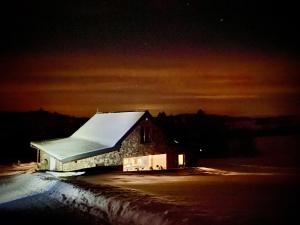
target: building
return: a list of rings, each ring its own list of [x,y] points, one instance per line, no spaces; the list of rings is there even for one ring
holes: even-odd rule
[[[123,171],[150,170],[166,169],[180,166],[184,166],[184,155],[179,152],[169,144],[165,135],[162,131],[154,122],[152,117],[149,112],[119,112],[117,113],[97,113],[91,118],[71,136],[66,138],[42,141],[35,142],[31,142],[31,147],[37,149],[37,159],[40,169],[56,171],[72,171],[101,166],[123,166]]]

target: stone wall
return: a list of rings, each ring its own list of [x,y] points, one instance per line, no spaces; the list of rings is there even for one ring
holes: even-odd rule
[[[153,124],[151,120],[145,120],[140,122],[128,136],[124,139],[119,147],[114,151],[91,157],[79,160],[63,163],[56,161],[56,169],[59,171],[69,171],[95,167],[98,166],[119,166],[123,164],[123,158],[130,157],[140,156],[154,154],[158,154],[165,153],[172,154],[174,150],[169,147],[167,140],[164,134],[159,127]],[[142,144],[141,141],[141,126],[149,126],[151,129],[151,134],[152,140],[150,143]]]
[[[43,151],[40,151],[40,162],[39,169],[43,170],[47,170],[49,169],[50,157],[48,154]]]
[[[39,169],[44,170],[49,170],[50,168],[50,155],[42,151],[40,151],[40,160]],[[55,169],[58,171],[62,171],[63,170],[62,167],[62,163],[58,160],[55,159],[55,163],[56,163]]]
[[[86,158],[69,162],[65,163],[62,163],[61,170],[64,171],[69,171],[78,170],[86,168],[91,168],[96,166],[95,161],[95,157],[88,157],[90,158]]]

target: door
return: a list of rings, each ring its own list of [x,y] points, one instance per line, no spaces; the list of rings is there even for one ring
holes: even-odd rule
[[[50,157],[50,165],[49,169],[52,171],[55,170],[56,164],[56,159],[52,157]]]

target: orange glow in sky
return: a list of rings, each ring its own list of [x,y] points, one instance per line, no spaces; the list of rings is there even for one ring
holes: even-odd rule
[[[200,108],[209,113],[252,116],[271,115],[299,114],[299,83],[297,62],[281,56],[267,55],[260,53],[238,52],[233,53],[223,52],[217,54],[210,52],[198,54],[178,51],[174,53],[161,54],[157,53],[141,54],[124,54],[81,52],[66,54],[55,53],[47,54],[26,54],[1,59],[1,78],[0,89],[1,95],[0,110],[18,111],[35,110],[40,108],[72,115],[89,116],[95,112],[97,108],[101,111],[148,110],[155,114],[162,111],[169,113],[195,112]]]

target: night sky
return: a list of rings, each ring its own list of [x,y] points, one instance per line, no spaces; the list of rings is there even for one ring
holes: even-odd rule
[[[1,28],[0,59],[0,110],[11,111],[27,111],[41,108],[73,115],[88,116],[93,114],[97,108],[101,111],[114,111],[147,110],[155,114],[161,111],[172,113],[195,112],[200,108],[209,113],[252,116],[300,114],[299,41],[299,18],[296,5],[287,1],[276,3],[272,1],[199,1],[54,1],[11,1],[1,4],[0,22]]]

